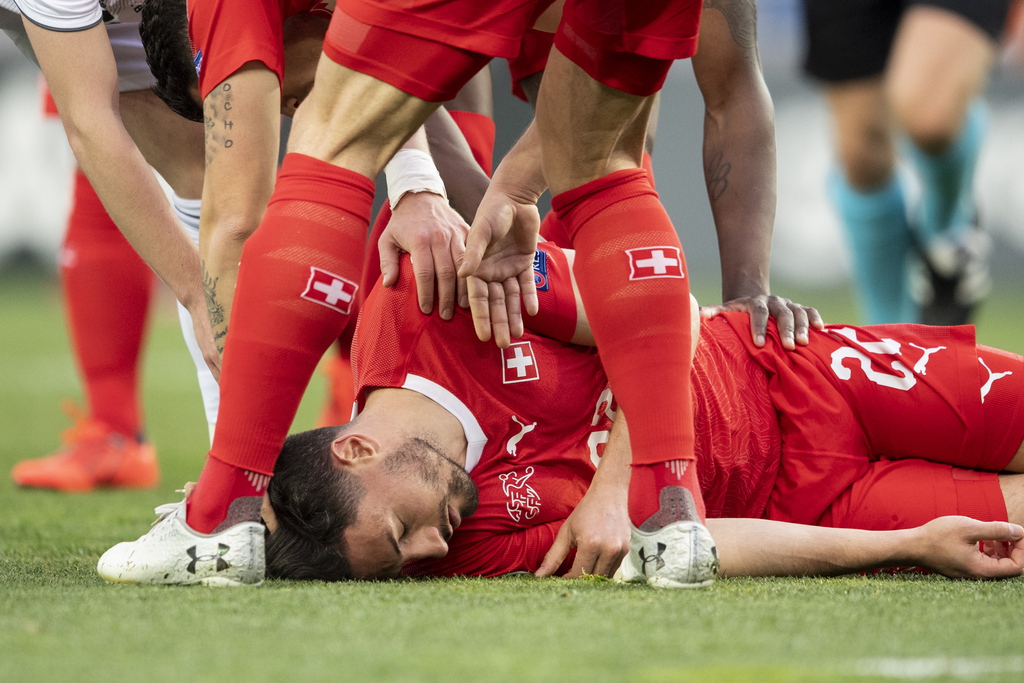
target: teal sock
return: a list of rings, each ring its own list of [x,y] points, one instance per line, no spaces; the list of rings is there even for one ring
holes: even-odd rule
[[[911,142],[908,146],[907,155],[921,179],[922,191],[921,205],[915,226],[922,241],[926,244],[942,233],[956,239],[958,232],[968,229],[975,220],[973,185],[975,169],[988,122],[987,109],[981,101],[975,101],[968,109],[963,125],[956,139],[941,153],[934,155],[926,153]]]
[[[874,191],[862,192],[850,186],[841,171],[835,171],[829,177],[829,193],[837,208],[851,248],[855,285],[866,324],[879,324],[901,322],[915,322],[918,316],[915,305],[909,293],[907,260],[912,247],[910,230],[906,217],[902,184],[896,175],[886,185]]]

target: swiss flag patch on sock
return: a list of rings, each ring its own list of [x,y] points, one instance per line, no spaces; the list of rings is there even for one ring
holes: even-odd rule
[[[660,278],[684,278],[683,261],[678,247],[666,246],[656,246],[625,250],[630,260],[630,280],[636,280]]]
[[[357,284],[347,279],[316,267],[310,267],[310,276],[305,291],[301,294],[302,298],[334,309],[343,314],[349,314],[351,306],[358,288]]]

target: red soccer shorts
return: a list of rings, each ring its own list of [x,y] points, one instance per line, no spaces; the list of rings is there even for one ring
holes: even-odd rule
[[[552,0],[499,0],[487,3],[458,0],[351,0],[336,9],[324,43],[324,53],[337,64],[380,79],[414,96],[429,101],[442,101],[453,98],[465,83],[493,57],[513,58],[519,53],[521,38]],[[650,95],[659,90],[673,60],[691,57],[696,51],[701,5],[700,0],[662,0],[640,3],[627,0],[567,0],[555,43],[561,51],[594,78],[609,86],[637,95]]]
[[[780,469],[764,516],[782,521],[876,528],[915,525],[942,514],[963,514],[994,518],[1006,517],[996,476],[1011,460],[1024,438],[1024,358],[976,345],[972,326],[946,328],[914,325],[893,325],[866,327],[830,326],[823,332],[812,331],[810,345],[789,352],[781,348],[773,325],[768,332],[773,339],[762,350],[752,345],[746,316],[727,316],[755,360],[768,371],[770,397],[778,415],[782,437]]]

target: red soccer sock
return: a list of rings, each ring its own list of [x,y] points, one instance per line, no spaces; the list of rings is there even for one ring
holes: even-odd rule
[[[153,273],[113,223],[85,175],[79,169],[76,173],[73,203],[60,261],[60,265],[66,308],[75,355],[82,373],[90,416],[122,434],[136,438],[140,429],[140,413],[138,397],[138,374],[139,358],[154,281]]]
[[[450,110],[450,114],[462,133],[470,147],[477,162],[488,176],[492,176],[493,166],[493,156],[495,136],[495,123],[491,118],[483,114],[468,111]]]
[[[220,380],[221,401],[215,438],[208,462],[188,506],[188,524],[200,532],[208,532],[224,520],[246,474],[242,470],[270,476],[305,389],[322,355],[343,332],[356,298],[374,186],[368,178],[310,157],[293,153],[286,156],[264,219],[243,250]],[[215,459],[237,470],[229,474],[208,464]]]
[[[630,486],[629,504],[631,520],[639,527],[661,508],[659,498],[666,486],[680,486],[689,491],[698,514],[703,520],[703,505],[692,462],[687,467],[674,470],[664,464],[672,461],[694,461],[693,428],[690,389],[690,300],[684,260],[678,237],[643,169],[631,169],[614,173],[552,198],[552,205],[572,238],[576,253],[574,271],[602,361],[615,395],[629,421],[635,485]]]

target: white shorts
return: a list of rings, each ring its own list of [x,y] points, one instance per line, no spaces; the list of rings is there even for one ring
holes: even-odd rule
[[[147,63],[139,32],[139,22],[107,24],[106,27],[117,66],[120,92],[148,90],[156,83]],[[0,29],[10,37],[21,52],[38,66],[38,62],[29,40],[20,14],[0,8]]]

